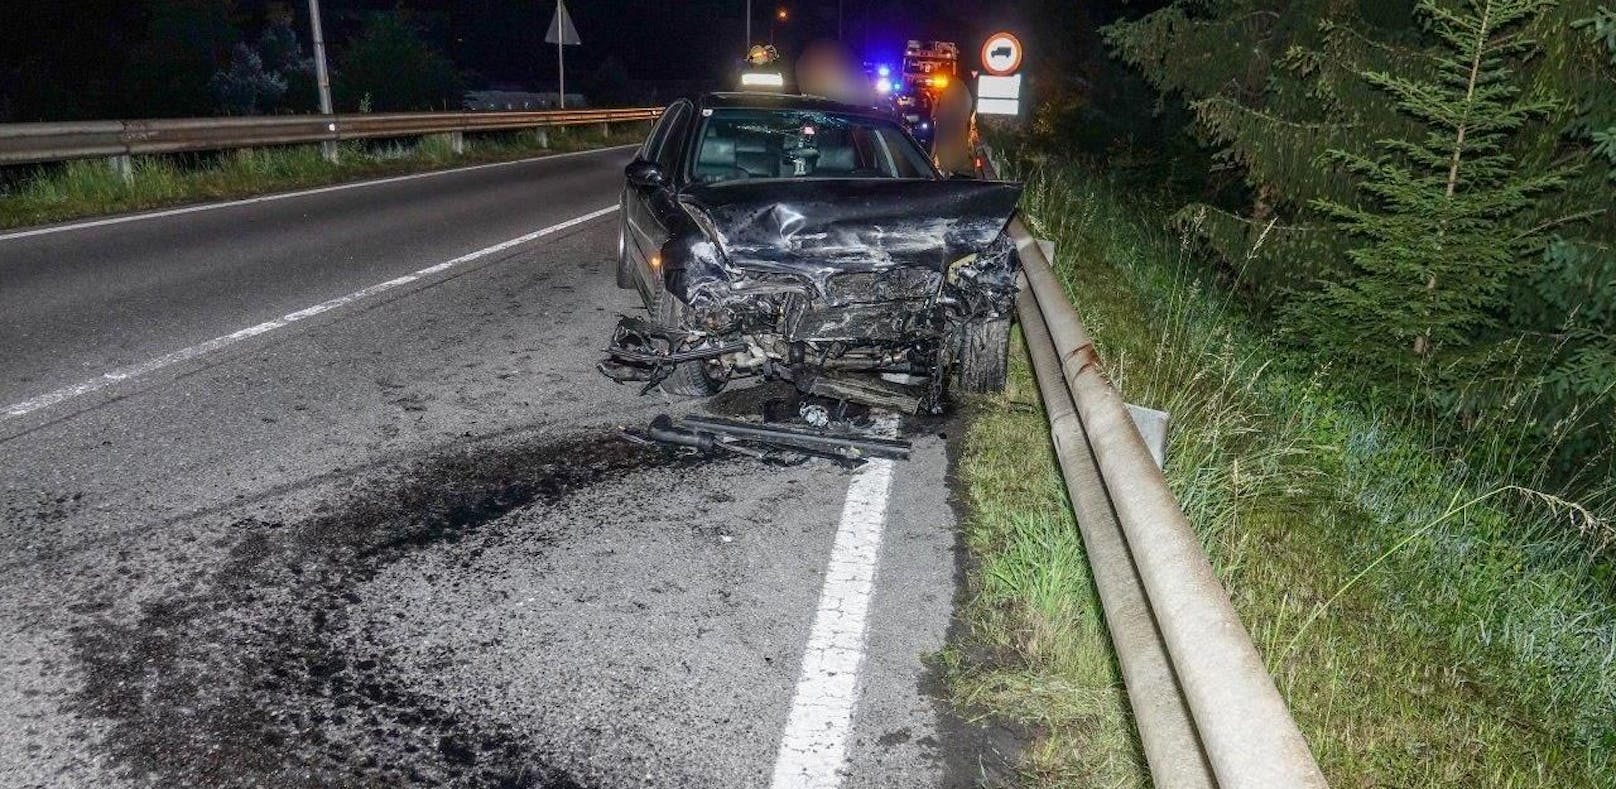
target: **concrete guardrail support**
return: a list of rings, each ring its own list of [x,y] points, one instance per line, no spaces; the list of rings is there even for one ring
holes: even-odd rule
[[[133,165],[133,158],[127,154],[119,154],[108,157],[107,162],[112,171],[126,184],[132,184],[134,180]]]

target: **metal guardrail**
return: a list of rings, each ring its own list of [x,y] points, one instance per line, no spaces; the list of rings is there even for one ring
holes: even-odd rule
[[[390,113],[382,114],[269,116],[0,124],[0,165],[39,163],[85,158],[174,153],[278,145],[338,142],[348,140],[441,134],[502,131],[599,123],[603,124],[654,120],[662,111],[658,108],[497,112]]]
[[[1023,266],[1024,285],[1018,299],[1018,314],[1050,425],[1052,441],[1082,535],[1154,784],[1162,788],[1323,789],[1326,781],[1190,525],[1117,392],[1104,377],[1094,345],[1053,270],[1053,244],[1036,241],[1019,218],[1009,228]]]

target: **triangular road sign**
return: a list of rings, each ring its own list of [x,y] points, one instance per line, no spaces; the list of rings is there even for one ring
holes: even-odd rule
[[[564,0],[558,0],[557,9],[550,23],[545,39],[546,43],[565,45],[581,45],[581,41],[564,4]]]

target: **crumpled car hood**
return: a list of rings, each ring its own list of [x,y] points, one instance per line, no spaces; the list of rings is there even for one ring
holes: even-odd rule
[[[816,389],[820,381],[854,371],[920,373],[928,379],[923,392],[905,390],[910,403],[901,410],[939,411],[955,355],[1005,333],[987,328],[1013,316],[1020,262],[1007,229],[1022,191],[1022,184],[965,180],[816,179],[759,180],[692,186],[677,194],[678,206],[658,206],[670,230],[660,261],[665,296],[683,304],[677,324],[663,327],[627,318],[620,325],[601,369],[616,380],[648,380],[647,391],[691,362],[723,366],[726,375],[760,375],[791,380],[800,390],[842,399],[877,398],[872,402],[889,408],[894,400],[867,387]]]
[[[894,266],[925,266],[940,271],[960,257],[981,251],[998,238],[1010,220],[1023,188],[1019,183],[964,180],[828,179],[772,179],[697,186],[682,193],[681,202],[705,215],[708,233],[730,265],[753,270],[789,270],[807,274],[888,268]]]

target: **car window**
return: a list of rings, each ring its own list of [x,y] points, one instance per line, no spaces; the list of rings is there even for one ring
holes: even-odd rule
[[[654,153],[654,157],[665,173],[672,174],[676,171],[680,155],[687,139],[692,109],[689,102],[679,102],[667,111],[674,116],[670,121],[666,135],[660,142],[660,148]]]
[[[665,109],[638,152],[637,158],[648,161],[654,160],[675,121],[676,110],[682,105],[679,101]]]
[[[934,175],[925,155],[894,123],[876,118],[813,111],[735,108],[712,110],[702,123],[691,171],[692,179],[708,183],[760,178],[930,178]]]

